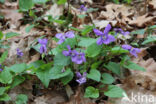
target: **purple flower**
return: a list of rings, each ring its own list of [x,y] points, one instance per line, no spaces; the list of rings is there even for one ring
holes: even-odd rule
[[[80,11],[82,12],[85,11],[83,12],[87,11],[87,7],[86,7],[83,5],[80,6]]]
[[[71,48],[68,44],[67,47],[68,51],[66,50],[65,50],[61,53],[65,56],[71,56],[72,52]]]
[[[45,37],[44,39],[38,39],[39,44],[43,45],[47,45],[48,41]]]
[[[114,34],[120,33],[125,36],[130,34],[131,33],[127,31],[125,32],[120,28],[114,28],[114,30],[116,33]]]
[[[83,64],[81,63],[86,62],[85,55],[84,53],[80,52],[80,53],[75,50],[71,50],[71,48],[68,44],[67,48],[68,50],[61,51],[63,52],[61,53],[65,56],[70,56],[72,61],[73,62],[77,64]]]
[[[81,63],[86,62],[85,54],[81,52],[79,54],[76,50],[74,54],[71,58],[72,58],[72,62],[76,63],[77,64],[83,64]]]
[[[2,66],[0,63],[0,72],[4,70],[1,68]]]
[[[17,51],[17,55],[18,57],[22,57],[23,56],[23,52],[18,48],[15,50]]]
[[[0,72],[2,72],[4,70],[0,68]]]
[[[58,38],[59,39],[58,44],[60,44],[64,42],[66,38],[74,38],[75,37],[74,32],[75,31],[69,31],[64,34],[62,33],[58,33],[56,34],[56,38]]]
[[[44,39],[38,39],[39,44],[41,45],[40,47],[40,51],[41,55],[42,53],[46,53],[47,51],[47,46],[46,48],[48,41],[45,37]]]
[[[86,77],[87,73],[85,71],[82,76],[80,72],[76,72],[76,75],[78,79],[76,81],[81,85],[85,83],[86,83]]]
[[[122,48],[129,51],[130,53],[131,54],[136,57],[138,57],[137,54],[138,53],[142,52],[141,51],[141,50],[137,48],[133,48],[132,46],[128,45],[122,45]]]
[[[108,34],[111,29],[111,25],[109,24],[108,24],[105,29],[104,32],[101,31],[97,29],[93,29],[94,33],[98,36],[99,36],[101,37],[97,40],[97,44],[100,45],[104,44],[108,44],[115,41],[115,37],[111,35]]]
[[[46,53],[47,52],[47,48],[46,45],[41,45],[40,47],[40,51],[41,55],[42,53]]]

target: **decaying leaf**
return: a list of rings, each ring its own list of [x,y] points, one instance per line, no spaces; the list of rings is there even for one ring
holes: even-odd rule
[[[4,8],[0,10],[0,12],[6,19],[10,20],[10,23],[11,27],[15,27],[15,28],[19,26],[20,25],[20,21],[19,20],[23,18],[23,14],[18,12],[18,4],[16,3],[12,3],[14,4],[7,2],[6,1]]]
[[[156,9],[156,0],[152,0],[149,2],[149,6],[154,9]]]
[[[129,24],[132,25],[138,26],[139,27],[143,27],[147,25],[148,24],[153,24],[153,21],[156,17],[156,16],[148,16],[148,14],[145,14],[145,15],[137,17],[136,19],[130,20],[129,19]]]
[[[111,26],[115,26],[117,22],[118,21],[113,21],[101,20],[93,20],[93,22],[95,25],[95,26],[100,28],[101,29],[105,27],[110,23],[113,25]]]

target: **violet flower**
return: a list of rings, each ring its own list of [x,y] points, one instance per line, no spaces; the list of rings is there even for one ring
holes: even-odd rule
[[[77,64],[83,64],[81,63],[86,62],[85,55],[84,53],[80,52],[80,53],[75,50],[71,50],[71,48],[68,44],[67,48],[68,50],[61,51],[63,52],[61,53],[65,56],[70,56],[72,61],[73,62]]]
[[[86,83],[86,79],[87,73],[85,71],[82,76],[80,72],[76,72],[76,75],[78,79],[76,81],[81,85],[85,83]]]
[[[66,50],[62,51],[62,54],[65,56],[71,56],[72,52],[71,48],[68,44],[67,47],[68,51]]]
[[[17,57],[22,57],[23,56],[23,52],[18,48],[16,49],[17,53]]]
[[[136,54],[141,52],[141,50],[140,49],[132,47],[133,46],[127,45],[122,45],[122,48],[129,51],[130,53],[131,54],[137,58],[139,56]]]
[[[115,37],[111,35],[108,34],[111,29],[111,25],[109,24],[108,24],[105,29],[104,32],[101,31],[97,29],[93,29],[94,33],[98,36],[100,36],[100,37],[97,41],[98,46],[99,45],[106,44],[110,44],[110,43],[115,41]]]
[[[86,5],[81,5],[80,7],[80,11],[83,12],[83,11],[86,12],[87,11],[87,7],[84,6]]]
[[[85,53],[79,52],[81,53],[75,52],[75,56],[72,56],[72,62],[76,63],[77,64],[83,64],[81,63],[86,62]]]
[[[1,67],[3,66],[0,64],[0,72],[4,71],[3,70]]]
[[[74,38],[75,36],[73,31],[69,31],[64,34],[65,33],[58,33],[56,34],[56,38],[58,38],[59,39],[58,44],[62,44],[65,40],[67,38]]]
[[[115,36],[118,32],[119,33],[125,36],[130,34],[131,33],[127,31],[125,32],[120,28],[114,28],[115,34]]]
[[[0,72],[2,72],[4,70],[0,68]]]
[[[41,45],[40,47],[40,51],[41,55],[42,53],[46,53],[47,51],[47,46],[46,48],[48,41],[45,37],[44,39],[38,39],[39,44]]]

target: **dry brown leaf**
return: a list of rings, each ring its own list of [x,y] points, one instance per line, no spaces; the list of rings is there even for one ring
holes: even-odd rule
[[[34,103],[37,104],[63,104],[63,102],[66,102],[66,99],[63,93],[54,91],[49,91],[49,92],[42,96],[35,98]]]
[[[44,14],[46,15],[50,15],[54,18],[58,16],[58,17],[62,15],[63,13],[63,5],[57,5],[56,3],[54,4],[53,4],[49,10]],[[46,17],[43,19],[48,20],[48,18]]]
[[[156,0],[153,0],[149,2],[149,6],[154,9],[156,9]]]
[[[91,0],[81,0],[82,3],[86,2],[92,4],[94,2]]]
[[[17,9],[18,5],[17,3],[12,3],[6,2],[5,5],[6,6],[2,9],[0,11],[5,18],[11,21],[10,22],[11,27],[14,27],[15,28],[19,26],[20,25],[20,21],[19,21],[22,17],[23,19],[23,14],[18,12],[18,7]]]
[[[110,23],[114,26],[116,25],[117,21],[113,21],[101,20],[93,20],[93,22],[95,25],[95,26],[100,28],[101,29],[105,27]]]
[[[82,90],[81,92],[81,87],[77,87],[79,88],[77,89],[75,94],[73,97],[72,95],[69,102],[63,104],[97,104],[93,102],[95,101],[92,101],[92,100],[88,98],[84,98],[83,95]]]
[[[148,24],[153,24],[153,20],[156,19],[156,16],[148,16],[148,14],[144,14],[146,15],[140,16],[132,20],[129,20],[129,24],[132,25],[140,27],[143,27],[147,25]]]
[[[33,62],[39,60],[40,56],[40,53],[38,53],[36,54],[32,56],[31,55],[31,59],[28,63],[28,64]]]
[[[123,17],[127,17],[130,16],[134,14],[134,11],[129,7],[124,5],[112,4],[108,4],[110,5],[106,5],[105,9],[106,7],[106,11],[102,11],[99,18],[105,18],[110,20],[114,20],[116,17],[117,19],[120,13]]]

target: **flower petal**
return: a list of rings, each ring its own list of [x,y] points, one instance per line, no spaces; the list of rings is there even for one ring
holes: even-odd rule
[[[42,45],[47,45],[48,41],[49,40],[45,38],[43,39],[38,39],[38,42]]]
[[[108,44],[115,41],[115,37],[111,35],[107,35],[106,37],[107,38],[103,40],[104,45],[105,44]]]
[[[41,55],[42,53],[46,53],[47,51],[47,49],[45,45],[41,45],[40,47],[40,51]]]
[[[56,43],[58,44],[62,44],[65,40],[66,39],[61,39]]]
[[[102,45],[103,41],[102,37],[100,37],[97,41],[96,43],[99,45]]]
[[[62,54],[65,56],[70,56],[70,52],[68,51],[62,51]]]
[[[130,51],[132,47],[133,46],[127,45],[122,45],[122,48],[126,50],[129,50]]]
[[[61,38],[63,35],[63,33],[57,33],[55,37],[59,39],[61,39]]]
[[[76,72],[76,76],[79,78],[82,78],[82,76],[80,72]]]
[[[74,31],[69,31],[65,33],[65,37],[70,38],[74,38],[75,36]]]
[[[103,34],[103,32],[97,29],[93,29],[94,33],[98,36],[102,36]]]
[[[127,31],[128,32],[125,32],[121,33],[125,36],[125,35],[129,35],[131,33]]]
[[[111,25],[109,24],[108,24],[105,29],[104,32],[105,35],[109,35],[108,34],[111,29]]]

